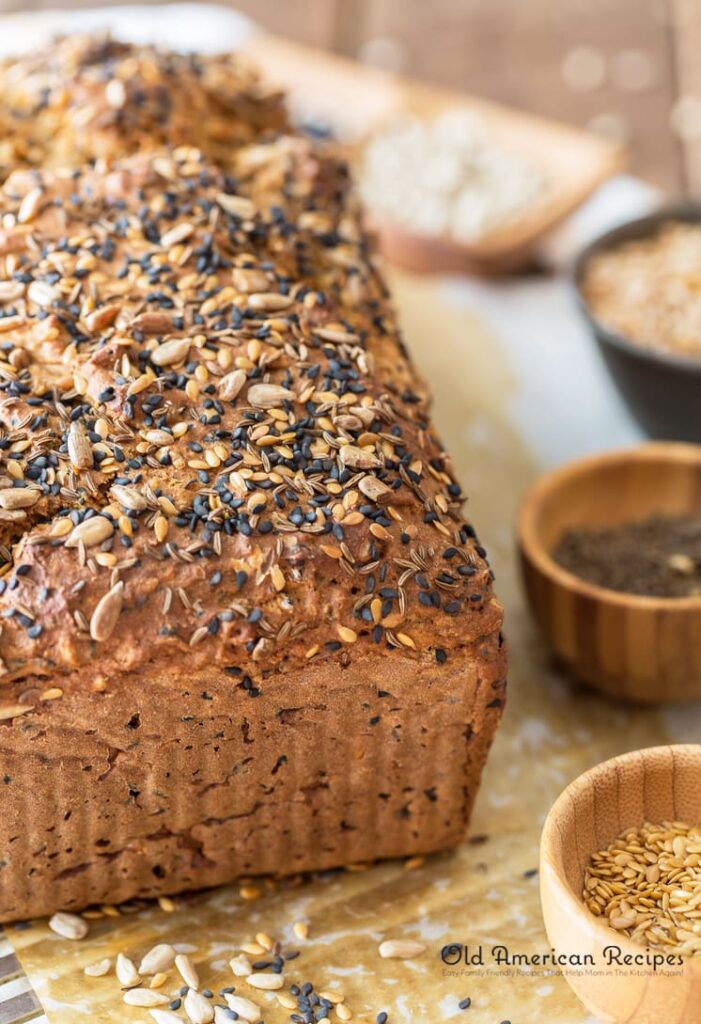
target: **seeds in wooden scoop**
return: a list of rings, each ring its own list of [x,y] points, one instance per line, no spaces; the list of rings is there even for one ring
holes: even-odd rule
[[[593,914],[606,920],[612,928],[640,944],[684,957],[701,954],[701,827],[675,821],[658,824],[648,823],[625,831],[607,848],[593,854],[585,873],[583,892],[584,903]]]

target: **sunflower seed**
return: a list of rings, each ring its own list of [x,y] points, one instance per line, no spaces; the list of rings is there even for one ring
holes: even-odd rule
[[[363,426],[363,422],[359,417],[352,415],[339,415],[334,418],[335,425],[344,430],[352,432],[361,430]]]
[[[107,82],[105,89],[105,98],[109,106],[113,109],[119,109],[123,108],[127,99],[126,87],[120,79],[114,78]]]
[[[94,641],[103,642],[109,638],[117,624],[122,609],[124,582],[119,580],[99,601],[90,620],[90,635]]]
[[[88,921],[76,915],[64,912],[57,912],[50,919],[48,923],[51,930],[62,937],[71,940],[81,940],[87,936],[89,929]]]
[[[230,961],[230,966],[235,976],[240,977],[248,977],[252,972],[252,966],[248,957],[244,954],[239,954]]]
[[[221,401],[231,401],[237,397],[246,381],[247,377],[245,371],[239,369],[231,372],[221,378],[218,384],[218,396]]]
[[[149,443],[161,446],[171,445],[174,443],[175,439],[174,435],[165,430],[159,429],[146,430],[144,437]]]
[[[85,324],[90,332],[98,332],[103,330],[114,322],[121,308],[116,305],[105,305],[95,310],[85,317]]]
[[[92,468],[94,457],[92,445],[84,429],[80,423],[76,421],[70,424],[67,437],[67,446],[69,457],[73,465],[78,469],[85,468]]]
[[[169,1010],[155,1009],[150,1009],[150,1014],[156,1023],[157,1024],[183,1024],[182,1018],[175,1013]]]
[[[250,199],[236,195],[230,195],[220,192],[217,196],[217,201],[222,208],[227,212],[244,219],[250,219],[255,215],[256,209],[254,204]]]
[[[116,976],[122,986],[131,988],[139,984],[141,979],[132,960],[120,952],[117,957],[116,966]]]
[[[6,721],[25,714],[32,710],[33,710],[33,705],[20,704],[13,704],[15,705],[0,706],[0,721]]]
[[[333,343],[339,343],[337,344],[347,343],[351,344],[360,341],[358,336],[341,328],[335,328],[327,327],[325,328],[314,328],[314,334],[323,340]]]
[[[255,268],[234,268],[232,275],[232,279],[234,286],[238,291],[246,293],[264,293],[270,282],[265,272]]]
[[[253,385],[249,388],[246,396],[249,403],[256,408],[273,408],[279,406],[282,401],[295,398],[293,392],[281,386],[273,384],[260,383]]]
[[[101,977],[106,975],[109,971],[111,967],[111,960],[107,958],[90,965],[89,965],[84,968],[84,974],[90,977]]]
[[[169,1003],[169,997],[162,993],[150,989],[140,988],[133,988],[125,992],[123,998],[124,1003],[128,1005],[146,1008],[165,1005]]]
[[[408,940],[386,940],[381,943],[378,948],[379,955],[383,958],[388,959],[413,959],[423,954],[426,950],[426,946],[419,942]]]
[[[155,946],[143,957],[139,967],[139,973],[142,975],[153,975],[166,970],[174,963],[175,957],[175,949],[169,944],[163,943]]]
[[[40,306],[50,306],[59,296],[59,292],[53,287],[44,282],[35,280],[29,286],[27,290],[27,295],[30,300]]]
[[[253,311],[270,312],[274,312],[283,310],[287,308],[292,304],[293,300],[290,296],[284,295],[274,292],[259,292],[250,294],[248,300],[248,305]]]
[[[371,448],[364,449],[353,445],[344,445],[339,452],[339,457],[342,465],[355,468],[366,469],[381,467],[382,463]]]
[[[43,195],[42,188],[36,187],[28,192],[23,198],[20,204],[17,214],[17,220],[20,224],[29,222],[34,219],[39,209]]]
[[[21,488],[4,488],[0,489],[0,507],[7,510],[14,510],[26,508],[33,506],[38,500],[41,493],[38,489],[30,488]]]
[[[191,345],[191,339],[187,338],[178,338],[163,343],[151,353],[151,362],[158,367],[162,367],[174,364],[185,360],[189,352]]]
[[[175,958],[175,965],[183,980],[190,988],[197,990],[200,983],[198,974],[196,969],[189,957],[185,954],[178,954]]]
[[[214,1018],[214,1012],[212,1004],[194,988],[190,988],[184,1000],[184,1010],[192,1024],[210,1024]]]
[[[24,317],[18,315],[16,316],[9,316],[0,318],[0,333],[6,333],[23,327],[27,321]]]
[[[362,477],[358,484],[358,490],[372,501],[379,502],[383,502],[388,501],[392,493],[391,489],[376,477],[372,475]]]
[[[113,535],[114,529],[112,522],[104,516],[97,515],[84,520],[75,527],[65,541],[65,546],[69,548],[76,547],[82,542],[87,549],[101,543]]]
[[[256,989],[265,990],[278,990],[284,986],[284,975],[280,974],[275,974],[256,973],[249,975],[246,979],[247,983]]]
[[[261,1009],[256,1003],[244,997],[238,996],[234,994],[226,994],[225,997],[230,1009],[237,1013],[239,1017],[249,1024],[257,1024],[261,1019]]]
[[[130,511],[144,511],[148,506],[147,500],[141,492],[135,487],[127,485],[114,484],[111,488],[111,493],[119,504]]]
[[[187,239],[194,232],[194,226],[188,222],[183,222],[170,229],[161,236],[160,241],[161,246],[167,249]]]
[[[0,281],[0,302],[12,302],[20,298],[24,293],[26,286],[20,282],[12,281]]]

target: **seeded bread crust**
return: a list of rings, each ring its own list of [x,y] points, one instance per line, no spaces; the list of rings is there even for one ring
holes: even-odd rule
[[[149,46],[136,46],[105,37],[79,36],[60,38],[51,47],[43,47],[24,56],[0,61],[0,125],[4,129],[0,138],[0,167],[10,171],[20,165],[51,167],[114,159],[166,146],[195,145],[208,157],[227,168],[233,150],[266,134],[287,128],[287,119],[281,94],[266,87],[243,57],[235,54],[205,57],[161,51]]]
[[[506,659],[500,633],[502,617],[484,550],[462,516],[460,488],[430,422],[426,391],[405,353],[382,280],[374,265],[344,164],[298,135],[277,133],[230,151],[227,176],[192,148],[164,151],[95,169],[15,171],[0,196],[0,617],[0,773],[4,813],[0,818],[0,920],[220,883],[243,874],[286,873],[443,848],[460,841],[503,704]]]

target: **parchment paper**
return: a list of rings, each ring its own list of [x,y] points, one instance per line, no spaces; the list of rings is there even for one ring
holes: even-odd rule
[[[513,523],[520,496],[546,465],[582,451],[636,438],[636,433],[617,403],[584,334],[569,313],[569,296],[560,282],[520,282],[500,287],[391,275],[411,352],[433,387],[437,423],[470,498],[469,509],[488,548],[497,573],[498,592],[506,607],[511,660],[508,707],[486,771],[468,840],[457,852],[432,858],[413,871],[396,862],[270,891],[252,903],[241,899],[236,886],[183,901],[172,914],[152,907],[133,916],[96,921],[87,940],[77,944],[58,939],[42,923],[9,935],[52,1024],[102,1024],[149,1020],[148,1012],[123,1006],[115,977],[85,978],[82,967],[121,950],[138,957],[157,941],[170,941],[191,952],[203,979],[213,990],[236,982],[226,964],[238,947],[262,930],[302,950],[287,970],[290,979],[344,992],[354,1020],[371,1023],[380,1010],[388,1011],[390,1023],[465,1020],[467,1024],[592,1023],[561,975],[492,965],[489,950],[503,944],[514,953],[543,953],[549,950],[539,910],[537,867],[540,828],[551,803],[567,782],[594,763],[626,750],[676,739],[699,738],[700,708],[669,713],[632,709],[606,702],[553,673],[531,625],[518,584],[513,547]],[[415,961],[382,961],[377,954],[378,941],[388,937],[415,938],[427,943],[427,953]],[[484,968],[446,967],[440,959],[440,948],[453,942],[483,948]],[[267,1024],[289,1021],[289,1013],[269,993],[259,993]],[[299,943],[290,927],[298,919],[309,921],[309,940]],[[164,990],[174,992],[180,983],[172,973]],[[469,995],[472,1007],[462,1012],[457,1003]]]

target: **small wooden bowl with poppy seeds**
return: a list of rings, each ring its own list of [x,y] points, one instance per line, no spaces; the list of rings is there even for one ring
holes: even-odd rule
[[[530,606],[545,641],[556,661],[582,682],[612,697],[640,703],[681,702],[701,698],[701,445],[656,442],[573,461],[541,478],[525,497],[518,517],[518,541],[523,579]]]
[[[541,838],[540,867],[541,903],[548,938],[568,983],[593,1015],[612,1024],[701,1024],[701,930],[693,893],[701,872],[698,836],[701,832],[701,745],[677,745],[637,750],[599,764],[572,782],[555,802],[546,819]],[[667,932],[658,924],[667,919]]]

